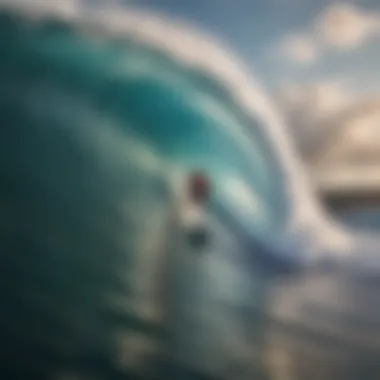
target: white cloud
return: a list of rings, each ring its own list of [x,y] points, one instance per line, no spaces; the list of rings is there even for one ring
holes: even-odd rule
[[[324,121],[346,108],[353,100],[353,94],[339,80],[331,81],[318,82],[306,85],[290,85],[286,86],[279,91],[278,99],[281,108],[288,117],[288,123],[292,129],[292,133],[297,144],[301,150],[307,152],[308,148],[316,136],[323,132],[320,127]]]
[[[324,43],[333,47],[344,48],[354,48],[364,43],[370,38],[379,33],[380,29],[380,15],[376,13],[368,13],[357,8],[346,4],[333,4],[324,11],[317,19],[315,25],[315,35]]]
[[[314,84],[312,87],[311,85],[306,91],[305,101],[309,103],[309,107],[311,107],[313,112],[316,116],[321,115],[326,115],[331,114],[342,108],[346,104],[348,100],[348,96],[346,91],[339,83],[331,82],[322,82]]]
[[[361,46],[373,37],[380,35],[380,13],[364,11],[352,5],[340,3],[334,3],[324,9],[316,18],[309,27],[302,31],[285,36],[280,45],[280,50],[283,56],[291,62],[298,64],[309,64],[314,63],[323,56],[325,52],[331,49],[353,49]]]
[[[378,163],[380,157],[379,153],[380,149],[380,130],[379,126],[380,118],[380,112],[379,103],[373,107],[367,109],[364,105],[363,110],[355,106],[357,114],[353,113],[346,121],[343,116],[343,122],[337,123],[336,127],[344,127],[334,145],[328,151],[324,152],[323,160],[330,163],[347,164],[363,163],[367,164]]]
[[[279,97],[282,106],[289,110],[297,110],[307,113],[309,118],[320,118],[335,113],[347,105],[351,100],[350,92],[338,81],[322,81],[302,86],[303,85],[292,85],[284,87],[280,92]]]

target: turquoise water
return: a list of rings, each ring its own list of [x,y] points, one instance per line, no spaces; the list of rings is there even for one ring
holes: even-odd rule
[[[37,113],[39,118],[60,118],[53,121],[63,128],[67,125],[80,124],[106,124],[105,129],[116,129],[132,134],[150,147],[160,157],[181,170],[201,167],[209,173],[215,188],[214,197],[219,197],[220,201],[229,205],[243,222],[254,228],[269,231],[284,220],[286,208],[281,192],[281,176],[271,152],[260,132],[259,121],[249,120],[228,95],[222,85],[199,72],[185,68],[157,50],[126,41],[102,43],[78,34],[68,26],[51,23],[44,24],[27,31],[15,23],[3,22],[3,40],[0,44],[4,58],[0,64],[3,75],[1,95],[7,98],[11,92],[21,104],[27,104],[28,112]],[[227,186],[226,178],[231,178],[246,186],[249,198],[261,204],[265,216],[260,220],[246,217]],[[256,138],[251,138],[244,132],[246,128],[257,129]],[[7,33],[13,33],[12,44],[7,43]]]
[[[213,184],[212,202],[225,203],[244,225],[269,234],[273,225],[282,225],[284,211],[278,185],[281,181],[271,154],[259,132],[257,141],[246,136],[247,119],[222,86],[154,49],[128,41],[107,40],[101,44],[90,36],[79,34],[73,26],[52,22],[31,25],[3,12],[0,16],[0,145],[2,221],[1,232],[3,274],[0,281],[3,288],[2,338],[10,341],[15,350],[7,349],[8,363],[15,363],[13,352],[24,351],[26,367],[31,368],[42,358],[44,368],[36,366],[35,371],[53,371],[59,361],[89,355],[94,357],[111,355],[114,349],[110,299],[130,299],[144,291],[134,285],[144,261],[160,245],[152,237],[162,225],[172,200],[169,179],[173,171],[201,167],[207,171]],[[201,343],[208,354],[195,358],[199,363],[219,347],[228,359],[228,343],[218,344],[221,331],[231,331],[231,336],[243,336],[236,315],[247,303],[249,286],[237,253],[244,253],[233,238],[224,232],[215,236],[216,245],[207,257],[211,261],[199,268],[177,266],[178,273],[183,276],[190,270],[187,280],[180,278],[178,296],[199,313],[189,323],[199,323],[203,312],[208,315],[207,326],[194,325],[198,330],[192,336],[181,325],[177,338],[188,339],[188,347],[194,353]],[[253,218],[255,209],[243,206],[254,199],[262,207],[263,218]],[[210,337],[210,346],[204,344],[203,328],[207,328]],[[232,177],[234,187],[226,187]],[[203,308],[217,303],[215,308]]]

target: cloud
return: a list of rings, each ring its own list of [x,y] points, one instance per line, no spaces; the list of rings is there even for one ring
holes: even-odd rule
[[[287,115],[288,123],[292,129],[292,133],[297,144],[301,151],[307,153],[308,148],[317,134],[321,133],[320,126],[323,122],[344,109],[353,102],[353,95],[339,80],[333,81],[325,81],[317,82],[305,85],[288,85],[280,89],[277,98],[279,105],[283,112]]]
[[[338,81],[322,81],[304,85],[292,85],[282,88],[279,93],[279,99],[284,109],[284,107],[289,111],[299,110],[308,114],[309,118],[316,118],[323,117],[336,112],[348,104],[351,98],[350,94],[345,87]]]
[[[347,112],[344,112],[343,118],[338,118],[333,127],[339,128],[339,133],[336,138],[334,144],[330,144],[330,149],[323,153],[322,159],[330,164],[332,163],[345,164],[364,164],[368,165],[378,163],[380,158],[379,152],[380,146],[380,129],[378,128],[380,120],[380,104],[377,99],[370,108],[367,107],[367,102],[357,105],[348,113],[349,117],[346,119]]]
[[[380,14],[374,13],[369,13],[361,10],[351,5],[345,4],[334,4],[329,7],[317,18],[314,29],[316,37],[320,39],[325,44],[333,47],[350,49],[359,46],[375,35],[379,34],[380,30]]]
[[[359,98],[340,80],[313,83],[305,86],[299,85],[288,85],[279,90],[277,97],[280,107],[287,116],[292,135],[301,153],[305,159],[323,166],[329,167],[333,165],[339,165],[339,167],[347,167],[351,165],[378,165],[380,161],[380,98],[376,97],[363,100]]]
[[[321,82],[313,85],[307,88],[304,95],[305,97],[304,101],[308,104],[311,109],[316,116],[327,115],[335,112],[343,107],[347,103],[348,97],[347,93],[343,87],[339,83],[333,82]]]
[[[314,63],[324,55],[328,51],[332,49],[350,50],[361,46],[371,39],[380,35],[380,13],[364,11],[352,5],[340,3],[335,3],[325,8],[313,21],[309,27],[303,30],[286,35],[280,43],[280,51],[283,57],[287,57],[288,61],[297,64],[310,64]]]

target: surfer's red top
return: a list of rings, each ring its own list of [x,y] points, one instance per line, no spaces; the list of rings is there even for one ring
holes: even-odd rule
[[[189,175],[189,182],[188,180],[189,188],[189,195],[192,200],[198,203],[204,202],[209,198],[210,192],[210,184],[208,179],[205,173],[201,171],[195,171]]]

